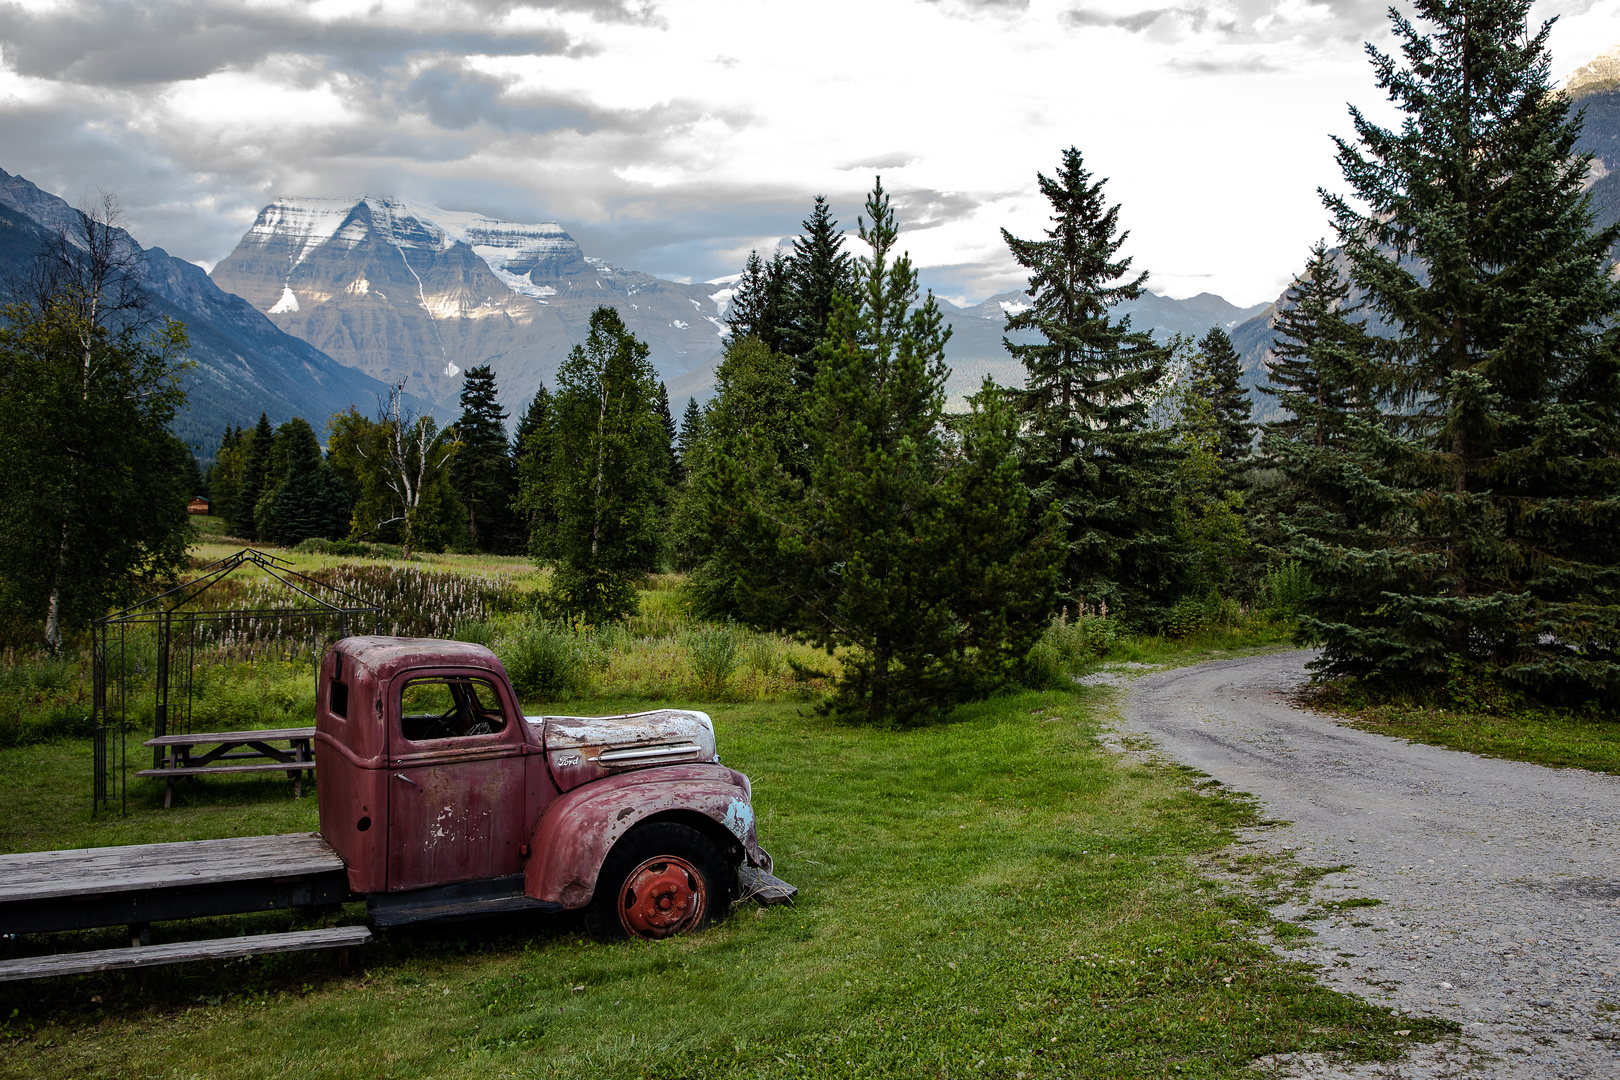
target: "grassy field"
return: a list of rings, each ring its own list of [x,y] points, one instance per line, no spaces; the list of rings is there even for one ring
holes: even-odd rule
[[[340,974],[321,956],[298,955],[0,986],[0,1077],[296,1077],[1233,1076],[1259,1055],[1312,1049],[1380,1059],[1442,1029],[1435,1022],[1395,1015],[1319,988],[1308,971],[1279,960],[1253,939],[1270,921],[1262,906],[1205,878],[1199,860],[1226,848],[1234,826],[1254,820],[1248,804],[1175,769],[1126,764],[1093,741],[1105,711],[1101,691],[1024,693],[962,709],[951,722],[902,733],[836,726],[791,703],[712,704],[724,760],[752,776],[762,838],[802,896],[795,908],[741,908],[708,932],[685,940],[605,946],[587,940],[576,918],[523,919],[385,933]],[[125,819],[91,825],[70,796],[86,772],[74,742],[0,751],[6,849],[193,838],[314,827],[314,800],[293,801],[285,783],[232,784],[166,814],[148,789]],[[155,927],[156,939],[288,929],[290,916],[274,914]],[[119,944],[121,931],[79,935],[64,947]],[[0,946],[6,956],[42,946],[28,941]],[[325,920],[358,921],[354,905]]]
[[[762,840],[802,896],[793,908],[741,907],[703,934],[670,942],[603,945],[588,940],[577,917],[515,918],[383,932],[341,973],[321,954],[297,954],[0,986],[0,1077],[605,1077],[838,1077],[1237,1076],[1262,1055],[1317,1050],[1360,1060],[1398,1057],[1407,1041],[1441,1036],[1445,1024],[1377,1009],[1319,987],[1308,969],[1280,960],[1256,938],[1292,939],[1310,931],[1272,921],[1264,906],[1311,878],[1298,866],[1254,867],[1252,894],[1215,881],[1203,868],[1234,861],[1233,828],[1256,822],[1249,802],[1178,768],[1126,762],[1099,747],[1111,700],[1103,689],[1027,690],[961,709],[949,721],[901,732],[838,725],[809,707],[821,683],[787,678],[785,660],[803,647],[768,636],[688,623],[674,577],[646,581],[642,615],[625,626],[587,631],[545,629],[518,612],[467,627],[501,649],[568,649],[589,674],[549,710],[598,715],[678,702],[713,714],[724,761],[752,776]],[[221,777],[183,786],[175,810],[163,811],[160,783],[132,781],[129,816],[89,817],[89,743],[61,737],[0,748],[0,852],[315,830],[315,799],[294,800],[286,779]],[[1180,664],[1253,651],[1281,639],[1277,628],[1259,624],[1172,641],[1107,639],[1110,660]],[[154,926],[154,941],[255,933],[365,919],[363,904],[312,914],[277,913]],[[209,701],[289,699],[276,709],[303,709],[307,675],[291,667],[257,676],[220,669]],[[16,701],[49,700],[70,714],[78,670],[37,660],[11,677]],[[0,957],[125,944],[123,928],[0,943]],[[1061,672],[1083,663],[1107,625],[1074,623],[1049,633],[1050,660]],[[517,561],[430,555],[428,565],[463,575],[500,574],[538,588],[538,572]],[[213,558],[236,547],[209,537],[196,554]],[[340,561],[297,554],[301,570]]]

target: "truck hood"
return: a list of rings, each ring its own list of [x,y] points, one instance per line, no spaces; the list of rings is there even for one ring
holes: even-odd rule
[[[525,717],[526,721],[537,730],[553,777],[561,792],[618,772],[670,764],[719,761],[712,722],[706,713],[687,710],[658,710],[650,712],[606,717]]]

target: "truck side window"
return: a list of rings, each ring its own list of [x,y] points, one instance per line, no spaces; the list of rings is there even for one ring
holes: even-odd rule
[[[400,703],[401,731],[406,740],[421,741],[491,735],[505,730],[506,721],[493,685],[486,680],[473,677],[434,677],[408,680],[402,689]]]

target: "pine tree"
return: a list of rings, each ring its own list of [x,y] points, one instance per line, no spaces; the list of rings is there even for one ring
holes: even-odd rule
[[[506,414],[498,402],[494,373],[488,364],[467,369],[460,397],[461,414],[455,424],[454,437],[460,446],[451,463],[451,482],[465,511],[464,536],[467,547],[504,554],[512,553],[518,544],[511,505],[516,492],[516,476],[505,433]]]
[[[780,251],[775,252],[770,262],[763,261],[755,250],[751,252],[727,310],[725,320],[732,338],[756,337],[774,351],[782,349],[790,313],[790,275],[787,261]]]
[[[277,429],[276,439],[278,455],[286,463],[284,473],[260,500],[256,517],[261,539],[286,547],[292,547],[309,538],[336,539],[346,534],[349,527],[350,507],[346,492],[322,457],[320,445],[308,423],[300,418],[294,418]]]
[[[679,459],[677,446],[678,432],[672,413],[667,386],[661,381],[658,385],[658,396],[654,404],[654,409],[663,428],[663,444],[667,461],[665,473],[666,494],[672,493],[680,484]]]
[[[592,315],[586,344],[575,347],[559,371],[551,451],[551,495],[557,516],[557,563],[551,595],[561,610],[597,624],[635,612],[637,604],[634,578],[655,568],[659,545],[659,504],[664,496],[667,450],[666,429],[656,411],[657,385],[646,346],[628,331],[615,309],[600,306]]]
[[[1217,439],[1217,456],[1226,472],[1228,483],[1235,483],[1243,462],[1250,456],[1257,426],[1251,422],[1252,401],[1241,383],[1242,373],[1241,361],[1227,333],[1219,327],[1212,327],[1197,344],[1191,368],[1192,391],[1209,401]]]
[[[1350,424],[1372,422],[1368,341],[1364,323],[1352,318],[1356,308],[1350,301],[1350,286],[1331,251],[1320,241],[1312,247],[1310,261],[1285,292],[1275,323],[1276,335],[1262,393],[1276,397],[1283,414],[1263,425],[1262,459],[1277,479],[1251,492],[1250,528],[1258,545],[1273,564],[1289,558],[1290,530],[1319,538],[1343,538],[1358,515],[1357,492],[1367,471]]]
[[[698,615],[714,619],[733,619],[754,625],[781,627],[785,600],[775,592],[770,540],[748,530],[744,507],[772,506],[777,517],[802,496],[802,482],[807,473],[803,432],[803,395],[794,384],[796,362],[753,337],[731,339],[716,370],[716,395],[691,431],[701,436],[690,440],[682,458],[690,475],[672,515],[672,554],[677,565],[692,572],[686,584]]]
[[[253,431],[247,437],[247,448],[240,481],[228,517],[227,526],[231,533],[251,542],[259,539],[256,517],[257,506],[271,480],[271,459],[273,451],[274,432],[266,413],[262,413]]]
[[[240,481],[244,461],[243,446],[243,435],[240,428],[227,424],[214,460],[207,473],[206,481],[211,503],[211,513],[219,515],[228,521]]]
[[[1140,296],[1146,273],[1129,276],[1131,259],[1117,257],[1129,233],[1117,233],[1119,205],[1106,206],[1102,179],[1093,183],[1078,149],[1068,149],[1054,178],[1038,175],[1039,186],[1053,207],[1052,224],[1043,240],[1021,240],[1002,230],[1014,259],[1029,271],[1030,307],[1007,318],[1007,331],[1034,330],[1042,340],[1026,344],[1004,339],[1004,346],[1026,366],[1026,384],[1015,398],[1027,424],[1025,459],[1030,485],[1062,514],[1068,544],[1064,578],[1072,601],[1105,607],[1143,626],[1155,626],[1189,583],[1188,555],[1177,536],[1175,474],[1178,453],[1168,434],[1145,424],[1150,392],[1162,377],[1169,350],[1130,326],[1129,316],[1113,320],[1109,308]]]
[[[690,462],[694,448],[703,436],[703,414],[694,397],[689,397],[682,419],[676,442],[680,479],[683,484],[689,480],[691,473]]]
[[[1350,421],[1368,469],[1355,494],[1362,522],[1353,536],[1304,536],[1298,549],[1320,593],[1303,625],[1324,644],[1323,670],[1336,674],[1374,674],[1394,682],[1437,684],[1458,670],[1498,676],[1535,691],[1575,698],[1620,699],[1620,508],[1612,497],[1620,477],[1620,392],[1613,330],[1620,292],[1608,273],[1607,254],[1620,229],[1594,230],[1582,185],[1591,157],[1575,152],[1582,120],[1548,84],[1547,23],[1532,35],[1525,26],[1531,0],[1416,0],[1425,31],[1391,12],[1407,67],[1369,47],[1379,85],[1406,114],[1400,129],[1384,129],[1352,109],[1357,141],[1338,140],[1340,165],[1357,201],[1325,195],[1358,288],[1392,331],[1371,341],[1379,383],[1381,423]]]
[[[1363,322],[1351,320],[1355,309],[1349,302],[1350,286],[1324,242],[1317,241],[1305,268],[1285,292],[1275,325],[1276,335],[1262,393],[1275,397],[1286,415],[1264,425],[1264,444],[1273,455],[1288,443],[1324,448],[1343,439],[1342,416],[1365,409],[1369,390],[1368,341]]]
[[[850,295],[855,285],[854,267],[848,253],[843,250],[844,234],[832,218],[824,196],[817,195],[810,218],[802,222],[803,234],[795,239],[787,268],[789,289],[787,297],[788,318],[778,350],[799,359],[799,366],[796,380],[801,389],[807,389],[814,380],[817,351],[827,331],[836,295]]]
[[[1055,565],[1050,538],[1006,526],[1027,519],[1028,494],[1017,472],[1013,416],[991,390],[953,441],[943,421],[946,326],[931,293],[917,306],[917,276],[907,256],[893,257],[897,234],[893,212],[879,181],[865,204],[872,224],[858,223],[872,254],[857,263],[855,300],[839,295],[821,347],[803,431],[811,461],[805,497],[779,507],[757,500],[742,533],[770,537],[773,519],[781,523],[769,547],[779,615],[823,647],[852,644],[831,707],[872,722],[909,721],[947,711],[958,702],[989,691],[1027,651],[1050,606]],[[791,489],[795,482],[778,466],[779,483]]]
[[[536,560],[547,561],[555,557],[556,514],[552,494],[554,478],[550,468],[555,437],[553,426],[555,415],[552,396],[542,382],[520,420],[514,435],[512,453],[515,463],[517,490],[511,505],[519,519],[526,538],[526,550]]]

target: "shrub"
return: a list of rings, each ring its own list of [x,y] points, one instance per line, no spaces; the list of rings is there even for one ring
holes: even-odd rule
[[[1290,560],[1268,569],[1257,590],[1255,608],[1275,620],[1292,620],[1297,616],[1302,606],[1313,592],[1308,576],[1296,560]]]
[[[549,623],[524,626],[497,642],[494,648],[520,698],[548,700],[568,694],[586,694],[590,692],[593,669],[592,657],[584,642],[570,628]]]
[[[696,691],[701,697],[716,698],[723,694],[727,684],[741,662],[739,634],[733,626],[708,624],[688,632],[686,641]]]

